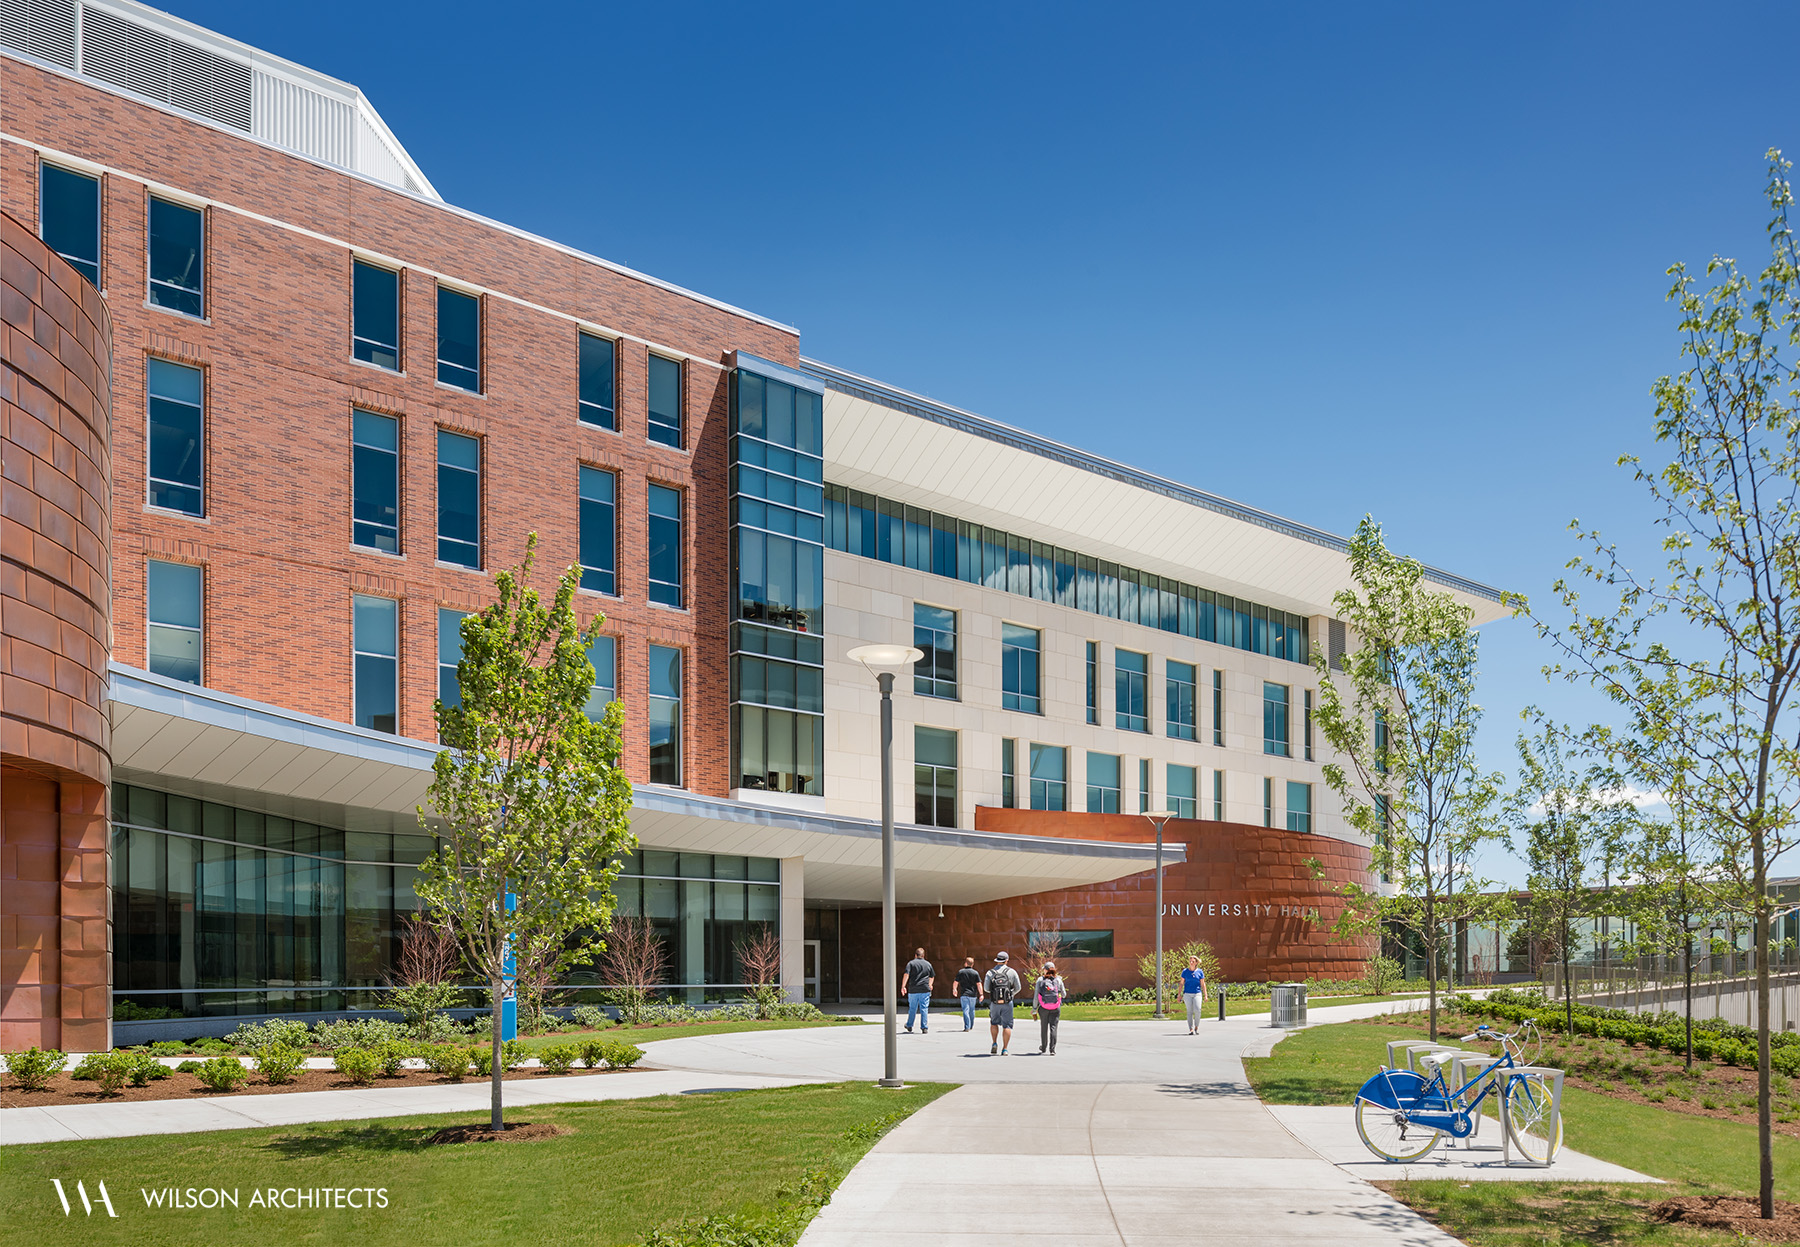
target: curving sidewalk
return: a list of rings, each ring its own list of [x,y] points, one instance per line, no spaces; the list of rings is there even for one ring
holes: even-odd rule
[[[880,1247],[905,1243],[973,1244],[1011,1230],[1072,1247],[1204,1242],[1234,1245],[1401,1243],[1405,1247],[1453,1247],[1458,1241],[1371,1184],[1372,1180],[1429,1175],[1363,1164],[1367,1156],[1337,1155],[1346,1109],[1304,1110],[1294,1122],[1260,1103],[1244,1078],[1242,1057],[1266,1054],[1285,1032],[1269,1029],[1267,1015],[1209,1021],[1192,1037],[1181,1020],[1071,1023],[1063,1026],[1058,1056],[1038,1056],[1035,1022],[1016,1030],[1013,1056],[991,1057],[986,1022],[965,1035],[957,1014],[937,1016],[929,1035],[900,1035],[900,1072],[906,1080],[962,1083],[883,1138],[854,1169],[802,1237],[802,1247]],[[729,1076],[873,1079],[881,1070],[880,1029],[867,1026],[675,1039],[648,1045],[657,1066]],[[1456,1178],[1547,1176],[1541,1171],[1500,1170],[1479,1152],[1446,1156]],[[1566,1151],[1554,1178],[1644,1179],[1614,1166],[1591,1175]],[[1313,1010],[1314,1024],[1390,1012],[1391,1004]]]

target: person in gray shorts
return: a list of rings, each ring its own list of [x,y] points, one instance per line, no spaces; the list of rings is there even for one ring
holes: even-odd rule
[[[1008,1055],[1014,1023],[1013,1002],[1021,987],[1021,979],[1008,963],[1009,954],[1003,950],[996,954],[994,966],[988,971],[983,981],[983,987],[990,1003],[990,1055]],[[1000,1041],[1004,1032],[1004,1048]]]

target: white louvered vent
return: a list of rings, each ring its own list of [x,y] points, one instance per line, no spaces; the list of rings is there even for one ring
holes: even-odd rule
[[[249,66],[220,57],[205,49],[178,41],[171,41],[170,103],[245,132],[252,128],[252,75]]]
[[[347,102],[335,99],[259,69],[254,75],[255,103],[254,133],[261,138],[295,150],[302,151],[344,167],[353,167],[355,109]]]
[[[75,67],[76,27],[76,0],[5,0],[0,6],[0,44],[36,59],[60,65],[71,70]]]

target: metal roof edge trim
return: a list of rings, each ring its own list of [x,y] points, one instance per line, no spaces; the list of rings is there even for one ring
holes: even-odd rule
[[[744,350],[737,350],[732,353],[734,366],[814,393],[823,394],[827,388],[824,382],[816,377]]]
[[[1296,539],[1342,553],[1349,552],[1349,539],[1104,457],[908,391],[802,356],[801,367],[815,375],[829,388],[988,440]],[[1422,565],[1427,578],[1440,585],[1498,603],[1504,600],[1500,590],[1430,565]]]

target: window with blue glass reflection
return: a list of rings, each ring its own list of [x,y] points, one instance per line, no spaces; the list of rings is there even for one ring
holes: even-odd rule
[[[1149,732],[1147,704],[1148,655],[1115,648],[1115,694],[1116,726],[1121,729],[1142,732]]]
[[[1002,622],[1002,708],[1036,714],[1042,712],[1040,692],[1041,660],[1041,636],[1040,631]]]
[[[481,440],[438,429],[438,560],[470,568],[480,568],[480,470]]]
[[[149,215],[149,301],[152,305],[169,309],[197,318],[204,317],[204,214],[198,209],[151,197]]]
[[[155,358],[146,360],[149,426],[148,489],[149,504],[197,516],[203,515],[204,418],[202,370]]]
[[[957,734],[951,730],[914,725],[915,786],[914,822],[923,826],[953,827],[957,826]]]
[[[1183,819],[1193,819],[1198,817],[1198,806],[1196,768],[1170,763],[1166,769],[1167,808]]]
[[[615,381],[615,345],[611,340],[587,333],[578,333],[578,418],[584,423],[610,430],[616,429]]]
[[[648,437],[651,441],[678,448],[683,445],[682,393],[682,364],[678,361],[651,353],[648,366]]]
[[[1029,747],[1030,783],[1030,808],[1038,810],[1065,810],[1067,806],[1067,772],[1065,748],[1032,742]]]
[[[677,608],[683,607],[682,495],[679,490],[651,484],[648,488],[649,598],[651,602]]]
[[[398,676],[397,667],[398,601],[364,595],[353,595],[354,722],[357,726],[380,732],[397,733]]]
[[[1290,756],[1289,718],[1290,696],[1289,686],[1264,682],[1264,752],[1269,755]]]
[[[923,657],[914,666],[914,692],[920,695],[952,699],[958,697],[956,654],[956,613],[943,608],[914,603],[914,646],[922,651]]]
[[[437,637],[438,659],[438,698],[447,708],[461,705],[458,669],[463,653],[460,625],[468,613],[440,607],[438,611]]]
[[[1286,828],[1291,831],[1307,833],[1312,832],[1312,785],[1303,782],[1289,781],[1286,785]]]
[[[352,466],[352,544],[390,553],[398,553],[399,447],[398,420],[356,408],[352,420],[353,461]]]
[[[1197,699],[1196,668],[1191,664],[1170,660],[1166,664],[1167,697],[1166,716],[1166,732],[1169,737],[1188,740],[1196,739],[1197,717]]]
[[[400,316],[399,274],[392,270],[358,260],[353,262],[352,299],[353,358],[392,371],[399,371]]]
[[[439,285],[437,296],[438,325],[437,378],[438,382],[478,394],[481,389],[480,340],[480,299],[475,296]]]
[[[147,565],[147,647],[148,669],[154,674],[197,685],[202,684],[203,634],[203,573],[199,566],[152,560]]]
[[[682,781],[681,733],[682,729],[682,653],[678,648],[650,645],[648,649],[649,669],[649,714],[650,782],[678,787]]]
[[[579,470],[579,508],[581,587],[608,594],[616,594],[616,508],[617,476],[611,472],[582,465]]]
[[[40,238],[97,288],[100,284],[100,179],[74,172],[46,162],[40,164]]]
[[[1086,756],[1086,778],[1087,812],[1118,813],[1120,809],[1120,758],[1116,755],[1089,752]]]
[[[584,708],[585,716],[591,720],[598,721],[603,717],[608,704],[617,699],[617,638],[602,634],[595,637],[587,649],[587,656],[595,671],[595,682]]]

